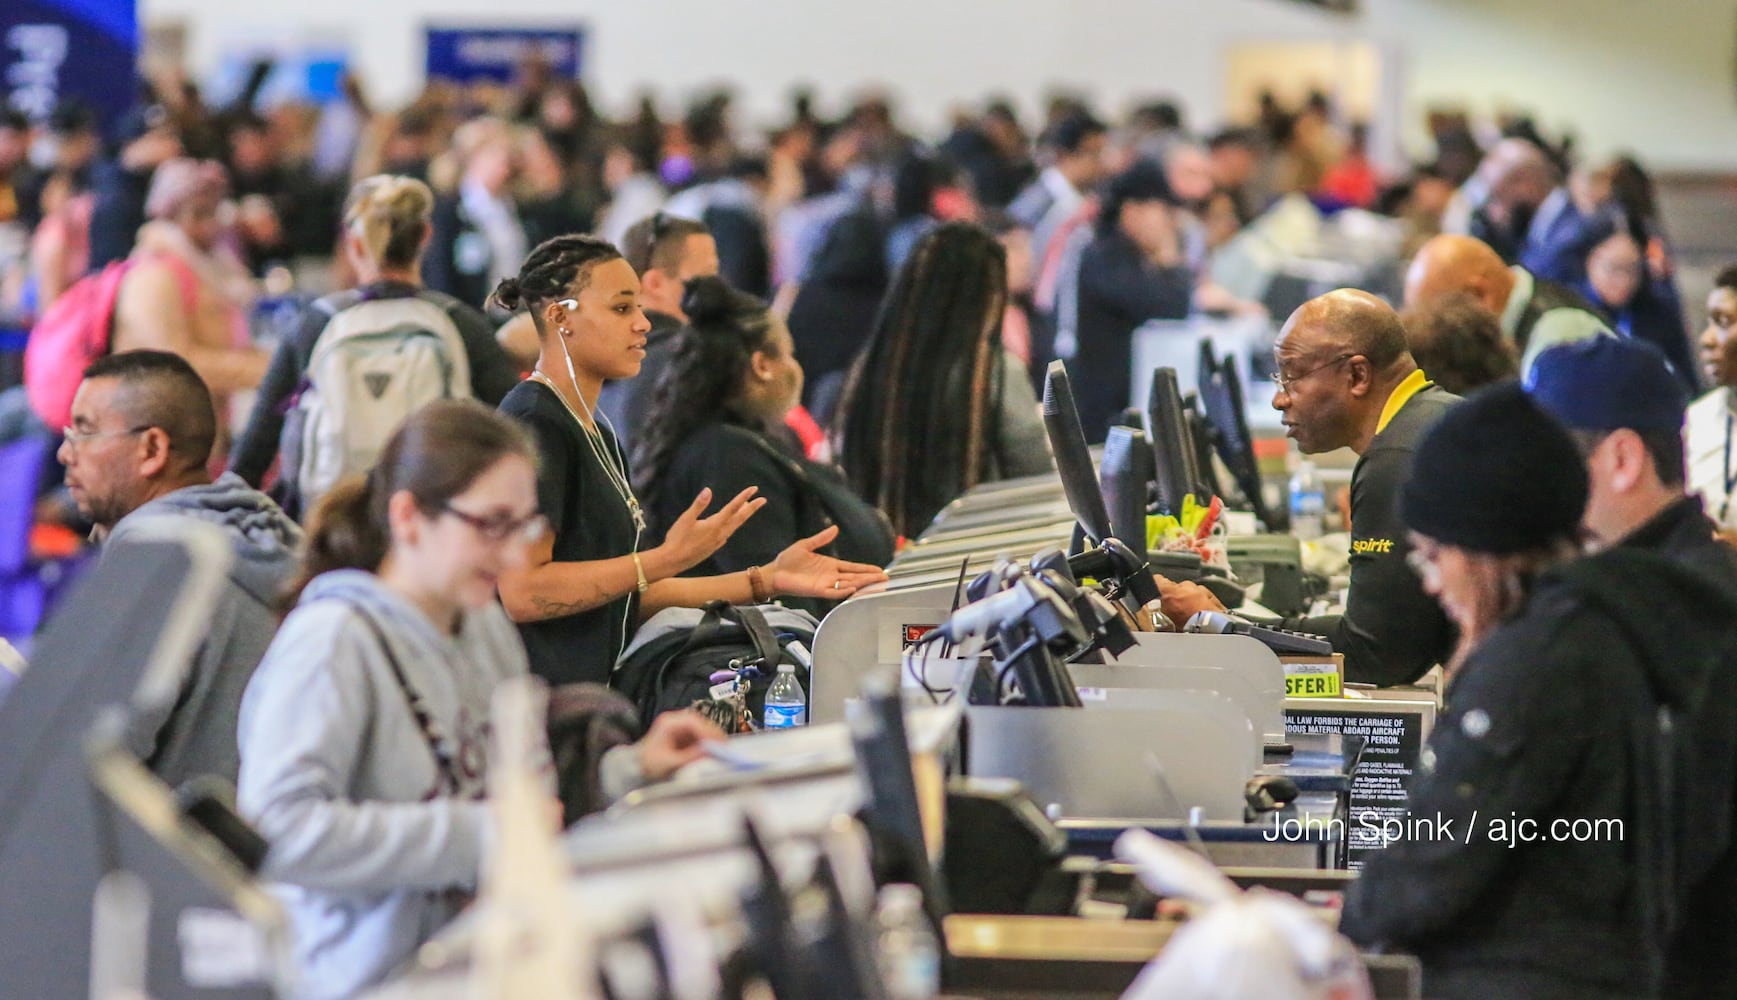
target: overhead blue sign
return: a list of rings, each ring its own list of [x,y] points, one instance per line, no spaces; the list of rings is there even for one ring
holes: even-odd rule
[[[45,119],[57,104],[69,99],[77,100],[100,114],[106,123],[112,123],[132,105],[136,97],[138,30],[134,0],[5,0],[0,5],[0,89],[6,103],[37,120]]]
[[[518,67],[534,55],[546,63],[556,78],[575,78],[579,75],[584,30],[577,26],[569,28],[530,28],[428,27],[426,69],[428,78],[467,82],[482,80],[507,82],[512,79]]]

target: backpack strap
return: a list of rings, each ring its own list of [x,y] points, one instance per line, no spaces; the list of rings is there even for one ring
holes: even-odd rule
[[[743,629],[759,655],[768,666],[775,668],[782,656],[782,649],[764,614],[758,606],[732,606],[730,609],[737,622]]]
[[[429,747],[435,762],[438,779],[449,793],[456,794],[462,786],[458,778],[458,772],[437,724],[418,693],[410,682],[394,652],[392,644],[374,617],[365,611],[360,604],[351,604],[357,615],[374,635],[401,690],[405,696],[409,710]]]

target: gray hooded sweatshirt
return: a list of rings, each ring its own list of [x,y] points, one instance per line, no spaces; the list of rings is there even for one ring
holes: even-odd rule
[[[241,757],[238,807],[271,845],[262,875],[277,883],[293,922],[301,981],[298,998],[347,997],[379,981],[456,913],[464,891],[474,890],[492,828],[484,801],[489,701],[499,681],[529,672],[517,629],[496,603],[464,615],[457,635],[443,635],[420,610],[362,570],[324,573],[309,585],[259,665],[242,704],[239,734]],[[453,767],[456,791],[444,782],[430,742],[412,714],[404,688],[393,673],[382,638],[431,717]]]
[[[298,526],[267,496],[253,489],[237,476],[227,473],[211,484],[182,488],[142,505],[115,524],[103,549],[103,558],[115,558],[141,531],[173,530],[178,520],[191,519],[217,525],[230,540],[233,555],[227,582],[210,616],[208,630],[173,703],[141,712],[136,721],[140,755],[165,783],[175,787],[199,775],[213,774],[233,783],[237,776],[236,722],[244,690],[278,627],[277,599],[296,567],[302,535]]]

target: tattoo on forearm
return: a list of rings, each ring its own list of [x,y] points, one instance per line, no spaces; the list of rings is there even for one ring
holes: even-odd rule
[[[566,602],[558,601],[542,596],[532,596],[531,602],[534,609],[545,618],[563,617],[576,614],[599,607],[609,602],[614,597],[601,587],[594,587],[586,597],[576,601]]]
[[[531,598],[533,606],[539,614],[548,617],[561,617],[574,614],[586,609],[581,602],[563,602],[555,601],[539,596]]]

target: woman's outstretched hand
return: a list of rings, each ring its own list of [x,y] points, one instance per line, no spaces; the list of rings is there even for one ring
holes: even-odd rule
[[[835,540],[840,529],[835,524],[812,536],[799,540],[781,552],[772,565],[771,585],[777,593],[794,596],[842,599],[855,593],[859,588],[886,581],[888,576],[879,566],[843,561],[816,551]]]
[[[717,551],[750,517],[766,504],[765,498],[754,497],[759,487],[749,487],[737,495],[716,513],[708,517],[701,517],[713,498],[710,488],[702,489],[688,509],[671,526],[662,545],[658,547],[670,563],[668,576],[678,574],[704,561]]]

